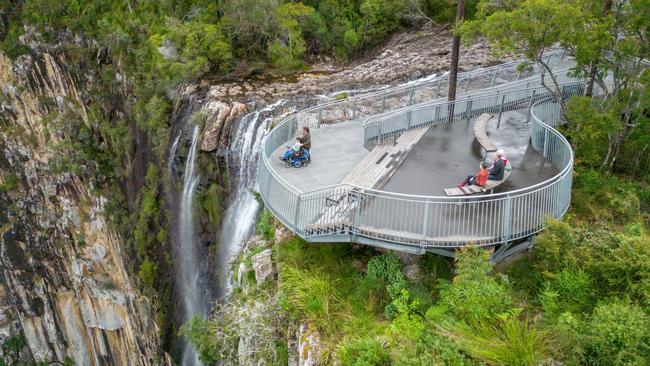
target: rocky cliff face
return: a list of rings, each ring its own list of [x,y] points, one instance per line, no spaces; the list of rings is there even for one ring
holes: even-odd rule
[[[79,365],[154,365],[169,364],[168,357],[161,352],[157,328],[151,316],[151,304],[135,288],[127,273],[121,238],[109,227],[104,211],[106,200],[97,193],[93,184],[71,173],[58,173],[54,166],[57,156],[50,146],[61,138],[48,128],[48,117],[54,112],[62,115],[73,108],[76,115],[87,124],[88,118],[77,84],[66,69],[64,59],[46,52],[32,56],[22,56],[13,62],[0,53],[0,83],[2,87],[0,121],[0,343],[12,345],[11,349],[3,349],[3,359],[10,364],[19,360],[61,362],[68,359]]]

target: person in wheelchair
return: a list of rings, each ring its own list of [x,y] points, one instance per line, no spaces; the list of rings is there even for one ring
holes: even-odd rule
[[[291,147],[287,146],[287,149],[283,156],[280,157],[280,160],[287,161],[290,157],[299,158],[303,153],[303,147],[299,137],[297,137],[295,142],[293,146]]]

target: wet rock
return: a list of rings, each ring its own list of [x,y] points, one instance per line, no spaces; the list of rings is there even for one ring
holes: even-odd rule
[[[178,58],[178,54],[177,49],[175,45],[171,40],[167,39],[165,39],[160,47],[158,47],[158,51],[163,57],[164,58],[168,60],[177,60]]]
[[[237,285],[239,288],[243,288],[245,281],[244,283],[244,278],[246,274],[247,270],[245,263],[241,262],[239,265],[237,273]]]
[[[414,281],[420,279],[420,268],[418,264],[416,263],[412,263],[407,265],[402,269],[404,274],[409,280]]]
[[[271,279],[275,274],[275,270],[273,266],[272,259],[272,249],[266,249],[252,257],[252,266],[255,274],[257,285],[263,284],[267,279]]]
[[[246,112],[247,108],[245,104],[239,102],[235,102],[229,105],[217,100],[207,102],[204,107],[204,111],[207,115],[206,124],[204,128],[203,139],[201,146],[202,151],[210,152],[218,149],[225,149],[227,146],[230,128],[235,120]]]
[[[293,233],[288,229],[286,227],[282,226],[275,229],[275,238],[276,242],[280,243],[288,240],[292,238],[293,237]]]

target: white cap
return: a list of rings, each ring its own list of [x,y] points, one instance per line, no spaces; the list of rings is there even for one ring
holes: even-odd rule
[[[496,152],[497,155],[499,156],[503,156],[504,154],[504,150],[502,149],[498,149]]]

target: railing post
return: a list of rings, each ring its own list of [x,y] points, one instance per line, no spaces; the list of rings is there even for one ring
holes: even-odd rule
[[[425,209],[423,217],[422,236],[422,244],[425,244],[427,240],[430,211],[430,205],[428,199],[425,202]]]
[[[296,232],[300,230],[298,223],[300,212],[300,208],[301,196],[299,193],[296,197],[296,204],[294,210],[294,219],[292,223]]]
[[[433,124],[437,123],[440,117],[440,113],[441,107],[439,104],[436,108],[435,115],[434,119]]]
[[[353,221],[350,226],[351,232],[354,237],[356,237],[358,230],[360,219],[361,204],[364,199],[361,198],[363,193],[359,190],[357,193],[357,204],[355,208],[355,212],[354,216]]]
[[[472,108],[473,101],[470,98],[466,103],[466,108],[464,118],[465,119],[471,118]]]
[[[512,199],[509,195],[504,202],[505,206],[502,213],[502,235],[504,242],[508,242],[510,240],[511,232],[512,207]]]
[[[546,159],[548,152],[548,130],[546,127],[544,130],[544,138],[543,151],[543,155]]]
[[[500,124],[503,110],[504,108],[504,104],[506,95],[505,93],[502,97],[499,110],[498,115],[497,129],[500,128]]]
[[[469,90],[469,86],[471,82],[471,79],[469,75],[467,78],[466,76],[467,83],[466,81],[465,92],[466,94]]]
[[[532,94],[529,100],[528,105],[529,105],[528,110],[526,122],[527,125],[530,121],[530,120],[532,113],[532,107],[534,99],[536,94],[536,90],[533,90]]]
[[[408,112],[407,113],[407,129],[409,129],[411,128],[412,116],[412,109],[409,108]],[[411,88],[410,91],[409,96],[409,100],[408,105],[411,106],[413,101],[414,93],[414,88]]]
[[[322,106],[319,110],[317,121],[317,128],[320,128],[321,124],[323,111],[323,107]]]
[[[495,68],[493,75],[491,79],[490,86],[488,87],[492,87],[494,83],[496,77],[497,71],[498,73],[498,68]]]
[[[385,94],[382,95],[381,106],[381,113],[383,113],[385,108]]]
[[[353,103],[351,109],[352,107],[352,120],[356,120],[357,116],[357,114],[358,108],[356,103]]]
[[[439,94],[440,87],[441,81],[439,80],[438,79],[436,87],[435,96],[437,98]]]

